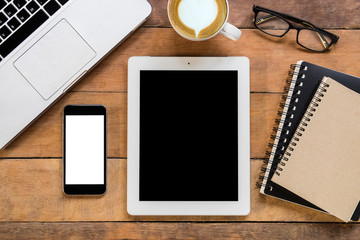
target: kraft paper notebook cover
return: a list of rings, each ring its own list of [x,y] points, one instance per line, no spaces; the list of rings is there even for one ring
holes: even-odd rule
[[[324,77],[293,136],[272,180],[273,181],[344,221],[349,221],[353,215],[359,203],[360,197],[360,180],[359,176],[360,164],[359,155],[360,157],[360,95],[330,78]]]
[[[350,75],[326,68],[304,61],[298,61],[297,64],[292,64],[287,81],[287,85],[284,90],[286,94],[283,97],[283,101],[280,105],[280,109],[278,112],[279,117],[276,121],[276,126],[273,133],[271,142],[269,144],[270,150],[266,152],[269,158],[264,160],[265,164],[261,169],[262,172],[257,183],[261,193],[277,198],[318,210],[322,210],[310,202],[293,193],[285,188],[271,181],[273,175],[296,129],[308,106],[320,82],[324,76],[328,76],[332,78],[353,90],[360,93],[360,79]],[[357,221],[359,214],[355,214],[353,220]]]

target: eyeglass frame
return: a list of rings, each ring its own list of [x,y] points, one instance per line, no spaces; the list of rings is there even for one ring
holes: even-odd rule
[[[288,14],[282,13],[265,8],[257,5],[253,5],[253,11],[255,15],[253,22],[254,22],[254,26],[261,31],[269,35],[276,37],[282,37],[290,31],[290,29],[296,29],[297,31],[297,36],[296,40],[297,44],[306,49],[316,52],[324,52],[329,50],[332,45],[337,43],[339,38],[340,37],[336,35],[321,28],[316,26],[310,22],[290,15]],[[287,30],[281,35],[276,35],[266,32],[257,26],[256,19],[259,12],[265,12],[277,17],[281,19],[286,22],[289,26]],[[320,37],[323,44],[324,40],[327,44],[327,40],[326,42],[321,35],[325,35],[331,39],[331,41],[325,49],[321,50],[316,50],[309,48],[305,46],[299,42],[299,34],[302,29],[310,30],[315,32],[320,33],[319,36]],[[292,21],[296,23],[304,25],[309,27],[299,27],[294,25],[290,22],[288,20]]]

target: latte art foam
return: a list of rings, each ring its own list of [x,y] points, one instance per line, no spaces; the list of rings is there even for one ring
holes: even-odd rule
[[[182,34],[187,36],[191,38],[200,39],[208,38],[219,31],[224,24],[226,20],[227,16],[227,4],[226,0],[170,0],[168,5],[168,9],[169,17],[173,27]]]
[[[179,17],[182,22],[188,27],[194,30],[197,38],[200,31],[204,29],[212,24],[216,18],[218,13],[218,8],[217,4],[215,0],[182,0],[179,5],[178,12]]]

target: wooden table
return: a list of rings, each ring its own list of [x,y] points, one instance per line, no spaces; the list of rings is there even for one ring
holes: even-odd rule
[[[71,239],[132,238],[160,239],[177,238],[193,239],[197,238],[208,239],[228,238],[273,239],[279,238],[358,239],[360,235],[360,225],[356,223],[343,224],[334,217],[260,194],[255,185],[265,153],[283,91],[289,65],[301,59],[360,77],[360,4],[358,0],[282,1],[267,1],[263,6],[294,15],[308,20],[319,26],[329,29],[340,37],[338,44],[328,53],[319,54],[305,51],[295,43],[296,31],[292,30],[282,39],[269,37],[254,29],[252,23],[252,0],[230,0],[230,22],[243,30],[241,41],[235,42],[219,36],[204,42],[192,42],[179,37],[170,26],[166,12],[166,0],[152,0],[153,12],[149,20],[101,63],[70,92],[57,103],[6,149],[0,152],[0,239],[71,238]],[[251,64],[251,212],[248,216],[214,217],[205,216],[191,217],[186,216],[176,217],[129,216],[126,211],[127,116],[127,61],[129,57],[138,55],[165,56],[248,56]],[[67,197],[62,192],[62,110],[66,104],[104,104],[108,110],[108,193],[102,197]]]

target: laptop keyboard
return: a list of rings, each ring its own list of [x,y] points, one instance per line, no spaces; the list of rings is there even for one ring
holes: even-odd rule
[[[0,0],[0,62],[7,56],[20,44],[49,18],[59,10],[63,6],[70,0]]]

